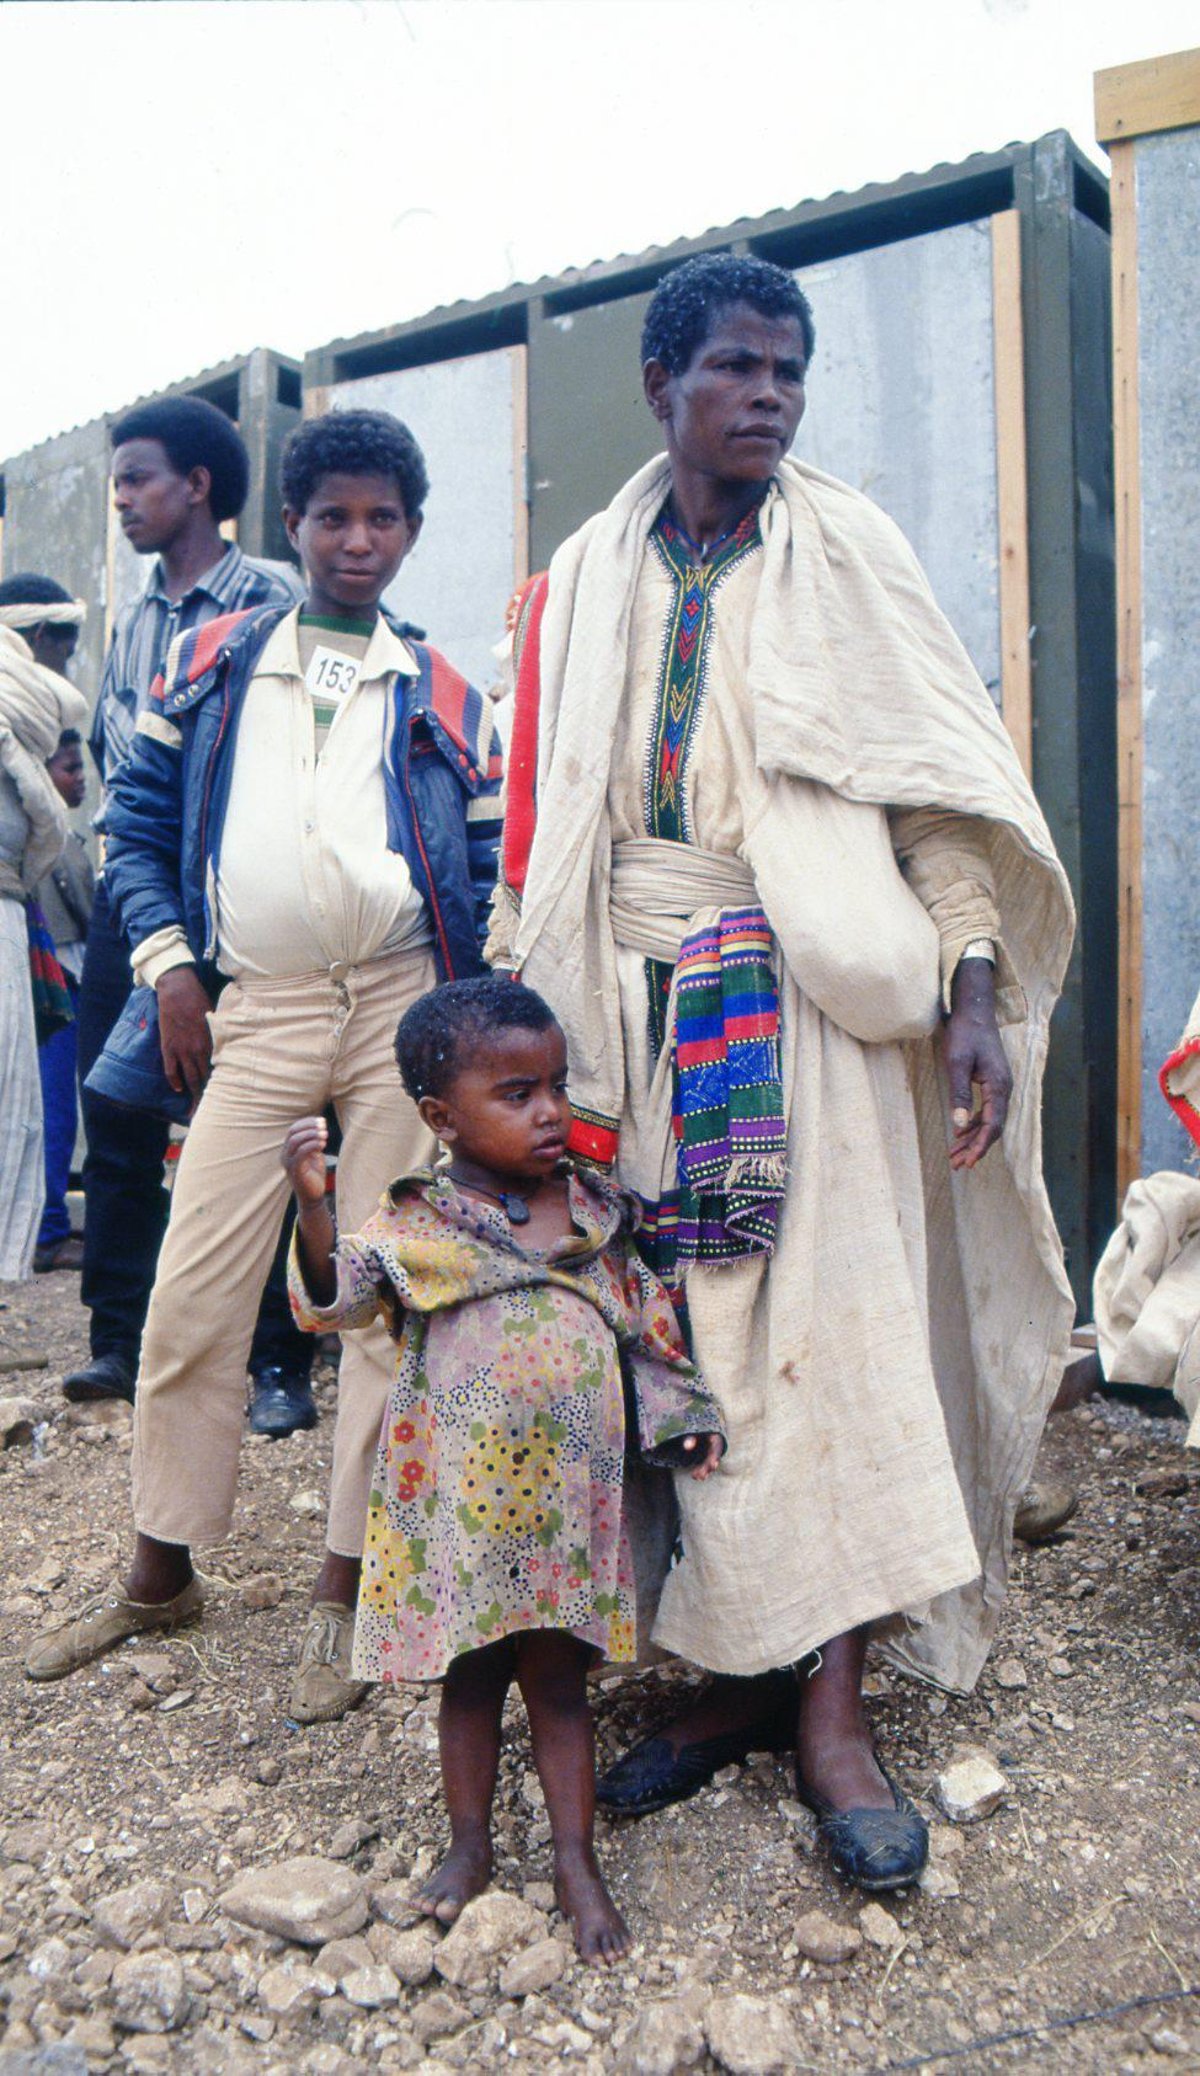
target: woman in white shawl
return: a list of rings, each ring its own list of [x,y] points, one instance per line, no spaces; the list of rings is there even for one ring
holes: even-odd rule
[[[44,1195],[42,1113],[30,972],[25,900],[61,854],[67,833],[66,810],[45,768],[65,728],[81,729],[87,717],[86,702],[62,674],[73,650],[86,609],[50,578],[19,574],[0,583],[0,1281],[21,1280],[29,1275]]]
[[[608,1808],[638,1814],[689,1794],[746,1748],[795,1741],[798,1784],[844,1877],[880,1889],[915,1879],[928,1851],[924,1822],[878,1765],[860,1696],[867,1639],[944,1686],[970,1687],[987,1655],[1003,1594],[1013,1517],[1065,1356],[1073,1308],[1040,1172],[1040,1084],[1049,1017],[1071,944],[1072,904],[1046,828],[995,710],[896,527],[855,491],[787,458],[802,411],[813,318],[791,275],[762,261],[707,255],[668,275],[652,299],[643,336],[644,389],[668,449],[562,548],[521,605],[504,867],[492,949],[552,1001],[568,1035],[577,1154],[609,1164],[646,1205],[645,1244],[688,1318],[695,1357],[727,1417],[731,1447],[716,1479],[679,1497],[683,1556],[665,1576],[663,1538],[641,1537],[654,1641],[719,1675],[689,1717],[633,1749],[600,1784]]]

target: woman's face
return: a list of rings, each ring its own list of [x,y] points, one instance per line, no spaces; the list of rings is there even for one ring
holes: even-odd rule
[[[769,318],[743,303],[717,310],[711,329],[682,375],[670,375],[660,362],[650,360],[643,372],[647,401],[662,424],[673,468],[729,485],[767,481],[790,448],[804,411],[806,362],[803,333],[798,318]]]

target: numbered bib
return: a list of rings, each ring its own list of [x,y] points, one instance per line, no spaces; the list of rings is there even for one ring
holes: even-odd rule
[[[361,666],[358,659],[326,646],[317,646],[313,653],[305,674],[306,687],[318,710],[327,709],[329,718],[353,691],[359,679]]]

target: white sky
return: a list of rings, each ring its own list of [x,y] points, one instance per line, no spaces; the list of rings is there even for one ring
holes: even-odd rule
[[[1097,68],[1187,47],[1197,39],[1195,0],[946,0],[162,0],[153,4],[0,5],[0,298],[0,457],[261,343],[292,354],[456,300],[784,206],[1065,127],[1093,155],[1092,76]]]

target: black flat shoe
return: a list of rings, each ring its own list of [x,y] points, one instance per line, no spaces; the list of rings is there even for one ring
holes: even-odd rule
[[[893,1797],[893,1810],[866,1808],[837,1811],[826,1799],[808,1787],[796,1769],[797,1796],[818,1818],[818,1835],[827,1848],[835,1871],[846,1881],[866,1891],[882,1891],[910,1885],[917,1880],[928,1860],[929,1840],[928,1827],[910,1799],[895,1784],[881,1766],[880,1770]]]
[[[635,1745],[598,1779],[596,1801],[610,1814],[635,1817],[649,1814],[695,1795],[724,1765],[744,1761],[751,1751],[785,1751],[794,1747],[796,1692],[794,1676],[789,1672],[778,1674],[778,1694],[769,1711],[740,1728],[682,1746],[676,1753],[666,1736],[656,1735]]]
[[[112,1350],[94,1356],[88,1364],[64,1376],[62,1383],[63,1395],[72,1403],[84,1403],[108,1399],[122,1399],[132,1404],[135,1397],[136,1361],[118,1350]]]
[[[278,1366],[264,1368],[252,1377],[252,1395],[249,1411],[249,1426],[253,1433],[275,1439],[285,1438],[297,1431],[311,1429],[318,1424],[319,1412],[307,1378],[291,1375]]]

